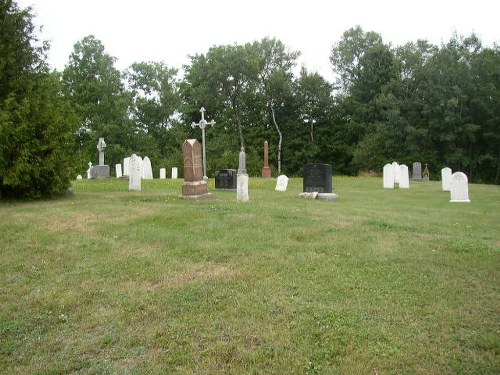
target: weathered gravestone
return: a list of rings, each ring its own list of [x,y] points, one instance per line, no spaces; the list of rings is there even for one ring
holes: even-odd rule
[[[450,191],[451,197],[450,202],[461,202],[468,203],[470,202],[469,198],[468,189],[468,181],[467,177],[464,173],[460,172],[455,172],[451,178],[451,182]]]
[[[389,164],[384,165],[383,170],[383,188],[388,189],[394,189],[394,169],[393,165],[388,163]]]
[[[249,194],[248,190],[249,184],[249,178],[246,169],[246,155],[243,147],[242,146],[239,156],[239,163],[237,175],[237,200],[245,202],[249,201]]]
[[[130,157],[126,157],[128,158],[124,158],[123,163],[123,175],[124,177],[128,177],[130,173],[129,174],[130,166]]]
[[[399,188],[402,189],[408,189],[410,188],[409,177],[409,171],[408,166],[407,166],[403,164],[399,166],[400,173],[399,180]]]
[[[162,179],[166,179],[166,169],[164,168],[160,168],[160,174],[159,178]]]
[[[171,178],[174,179],[178,179],[178,168],[176,167],[172,167],[171,172]]]
[[[281,191],[283,192],[287,190],[287,187],[289,179],[286,175],[281,175],[279,176],[278,176],[276,185],[275,190],[277,191]]]
[[[106,144],[104,140],[104,138],[99,138],[98,144],[97,145],[97,149],[99,153],[99,165],[95,166],[92,167],[91,172],[92,178],[96,178],[100,179],[107,178],[110,176],[110,169],[109,165],[104,165],[104,152],[106,148]]]
[[[337,200],[338,198],[337,194],[333,193],[332,172],[332,166],[329,164],[312,163],[304,166],[303,175],[303,194],[298,195],[302,197],[310,196],[306,193],[318,193],[316,197],[319,199],[332,200]]]
[[[143,158],[142,165],[142,169],[143,173],[142,178],[150,180],[153,179],[152,167],[150,159],[147,156]]]
[[[215,189],[223,189],[227,190],[236,191],[237,187],[237,170],[233,169],[225,169],[216,171],[215,176]]]
[[[421,181],[422,179],[422,174],[421,163],[419,162],[414,162],[412,168],[412,179],[414,180]]]
[[[142,158],[134,154],[129,158],[129,190],[134,191],[141,191],[142,171]]]
[[[449,167],[446,167],[441,170],[442,186],[442,190],[445,191],[450,191],[451,187],[451,183],[452,171]]]
[[[395,184],[399,184],[400,180],[400,166],[397,162],[393,162],[392,164],[394,173],[394,182]]]
[[[116,176],[117,178],[121,178],[122,176],[122,165],[120,164],[116,164],[115,167]]]
[[[202,152],[200,143],[195,139],[186,139],[182,147],[184,162],[184,183],[182,187],[182,197],[187,198],[201,198],[208,197],[211,195],[208,191],[207,182],[203,179]]]
[[[262,171],[262,177],[265,178],[270,178],[271,176],[271,170],[269,166],[269,156],[268,158],[269,150],[268,142],[267,139],[264,143],[264,165]]]

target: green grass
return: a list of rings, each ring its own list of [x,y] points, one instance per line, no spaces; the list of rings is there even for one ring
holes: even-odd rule
[[[449,193],[441,192],[439,182],[412,184],[411,190],[383,190],[381,178],[334,177],[334,187],[341,199],[337,202],[300,199],[302,179],[291,179],[287,193],[274,192],[275,180],[250,179],[250,203],[236,202],[236,192],[214,191],[213,179],[209,183],[212,199],[196,201],[180,199],[182,180],[143,181],[143,192],[129,192],[127,182],[116,180],[74,182],[74,196],[41,202],[7,203],[0,204],[0,372],[7,374],[500,374],[500,322],[499,275],[500,245],[500,190],[499,186],[469,185],[471,204],[449,203]]]

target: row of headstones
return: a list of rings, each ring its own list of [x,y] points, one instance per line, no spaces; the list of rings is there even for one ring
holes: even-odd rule
[[[450,202],[470,202],[468,194],[468,180],[466,175],[462,172],[456,172],[452,174],[452,169],[446,167],[441,170],[442,190],[445,191],[449,191],[451,196]],[[386,188],[393,189],[397,183],[400,188],[409,189],[409,178],[408,167],[405,165],[399,165],[395,161],[391,164],[386,164],[383,169],[383,187]]]
[[[237,169],[224,169],[216,171],[215,176],[215,188],[217,189],[235,191],[237,190]],[[289,178],[285,175],[279,175],[277,179],[275,190],[278,191],[286,192],[288,184]]]

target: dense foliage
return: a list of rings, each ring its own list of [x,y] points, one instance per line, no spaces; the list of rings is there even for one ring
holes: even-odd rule
[[[28,10],[21,10],[12,0],[0,1],[0,196],[34,198],[61,193],[70,186],[70,177],[74,172],[71,156],[73,149],[73,133],[77,120],[72,110],[60,92],[58,73],[49,73],[45,64],[46,45],[37,46],[31,15]]]
[[[353,175],[363,172],[379,172],[385,163],[395,161],[409,165],[416,161],[428,164],[432,178],[439,178],[438,171],[445,166],[465,172],[473,182],[500,183],[500,48],[483,47],[475,35],[464,37],[454,35],[447,43],[437,46],[422,40],[395,47],[385,43],[381,35],[372,31],[366,32],[357,26],[346,31],[332,48],[330,60],[338,81],[329,83],[320,74],[295,66],[300,52],[290,50],[279,40],[267,38],[252,43],[212,46],[207,52],[192,55],[181,76],[178,70],[161,62],[138,62],[122,73],[115,66],[116,59],[108,54],[100,41],[91,35],[77,42],[60,79],[63,96],[54,97],[67,100],[80,119],[73,141],[73,164],[82,175],[89,161],[97,162],[96,144],[99,137],[104,137],[107,143],[106,164],[113,165],[132,153],[151,157],[155,175],[161,167],[178,166],[182,174],[181,144],[185,138],[201,138],[200,128],[191,128],[191,123],[200,121],[200,107],[205,107],[207,120],[216,120],[216,125],[207,129],[207,173],[212,177],[216,169],[237,168],[239,150],[243,147],[247,153],[247,168],[251,175],[260,175],[264,140],[268,140],[270,147],[270,163],[274,174],[301,175],[303,165],[310,162],[333,163],[335,173]],[[27,25],[21,31],[26,33],[23,47],[11,47],[15,39],[3,41],[2,54],[17,53],[16,64],[23,64],[34,75],[36,63],[43,62],[41,51],[31,47],[32,33],[31,16],[24,10]],[[14,109],[6,110],[6,89],[13,92],[9,85],[21,85],[27,82],[14,79],[2,63],[2,100],[2,119],[12,118]],[[5,174],[5,165],[13,165],[11,159],[4,158],[1,173]],[[3,151],[18,155],[11,147],[3,146]]]

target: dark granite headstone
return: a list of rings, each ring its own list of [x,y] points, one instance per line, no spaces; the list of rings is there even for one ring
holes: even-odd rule
[[[415,180],[422,180],[422,176],[421,163],[419,162],[415,162],[413,163],[412,172],[412,179]]]
[[[303,185],[303,192],[333,193],[332,178],[332,166],[329,164],[319,164],[315,163],[313,164],[308,164],[304,166]]]
[[[218,189],[237,190],[237,169],[224,169],[222,170],[216,171],[215,176],[215,188]]]

